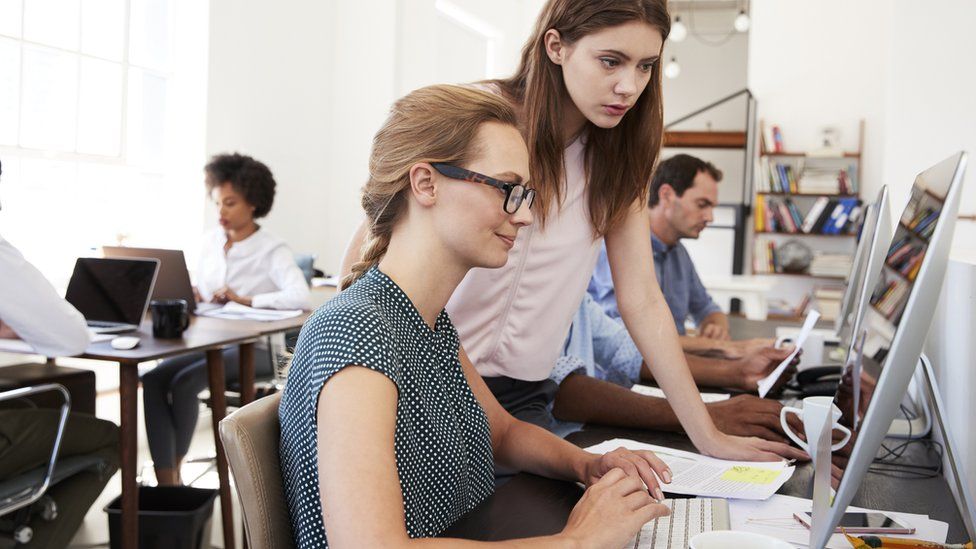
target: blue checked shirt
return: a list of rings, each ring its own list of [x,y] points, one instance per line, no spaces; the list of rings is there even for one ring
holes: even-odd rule
[[[679,335],[685,335],[684,321],[690,316],[697,326],[710,314],[721,311],[720,307],[710,297],[700,279],[686,248],[680,242],[669,248],[652,234],[651,236],[655,270],[658,282],[672,314]],[[602,246],[595,270],[588,287],[588,292],[610,317],[619,320],[620,317],[607,256],[605,242]]]

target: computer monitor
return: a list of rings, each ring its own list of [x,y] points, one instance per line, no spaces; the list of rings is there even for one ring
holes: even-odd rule
[[[189,313],[195,313],[196,303],[183,251],[177,250],[112,246],[103,246],[103,256],[110,258],[149,258],[158,259],[160,263],[159,273],[153,291],[151,299],[183,299],[187,302]]]
[[[922,172],[916,177],[909,201],[899,221],[887,252],[882,275],[871,293],[862,331],[867,335],[857,347],[866,357],[861,372],[853,371],[843,376],[834,401],[842,413],[842,422],[854,432],[849,459],[842,471],[837,493],[825,520],[814,524],[811,533],[811,547],[821,547],[825,545],[857,491],[863,478],[873,461],[904,396],[913,375],[939,299],[957,216],[962,178],[966,163],[966,153],[958,152]],[[855,343],[862,339],[859,332],[854,338]]]
[[[864,314],[866,299],[862,296],[870,291],[881,272],[883,255],[891,241],[891,226],[888,187],[883,185],[874,203],[868,206],[864,222],[861,228],[860,235],[851,272],[846,282],[845,291],[835,325],[835,329],[842,349],[849,349],[853,339],[852,335]]]

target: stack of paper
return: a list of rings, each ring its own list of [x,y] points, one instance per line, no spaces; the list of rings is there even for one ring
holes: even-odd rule
[[[632,450],[650,450],[666,463],[672,472],[672,483],[661,485],[663,491],[668,493],[709,497],[764,500],[770,497],[792,476],[794,469],[783,461],[773,462],[756,462],[721,460],[697,454],[625,439],[613,439],[585,449],[590,453],[603,454],[622,447]]]
[[[812,500],[776,494],[765,501],[731,501],[730,505],[731,530],[740,530],[769,535],[799,546],[810,546],[810,531],[793,518],[793,513],[810,512],[812,507]],[[929,519],[926,515],[892,512],[884,511],[888,514],[903,523],[914,527],[917,531],[912,535],[883,534],[887,537],[893,537],[933,541],[945,543],[948,532],[948,525],[943,522]],[[834,534],[827,544],[827,548],[850,549],[850,544],[839,534]],[[873,510],[850,506],[848,512],[869,511]]]
[[[642,385],[638,384],[634,384],[631,388],[634,392],[644,395],[660,398],[666,398],[664,391],[660,388]],[[723,401],[730,398],[730,394],[720,393],[706,393],[700,393],[703,402],[708,403]]]
[[[238,320],[251,320],[269,322],[283,320],[299,316],[304,312],[301,310],[285,310],[259,309],[250,307],[233,302],[230,302],[219,308],[202,311],[198,309],[197,314],[204,316],[216,318]]]

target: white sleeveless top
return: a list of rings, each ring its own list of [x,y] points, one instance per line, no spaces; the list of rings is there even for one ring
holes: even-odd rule
[[[564,170],[567,184],[563,203],[557,214],[550,217],[544,230],[536,224],[520,229],[506,265],[497,269],[476,268],[470,271],[454,293],[446,308],[460,336],[462,345],[480,374],[487,377],[503,376],[526,381],[539,381],[549,377],[567,336],[574,315],[579,307],[596,263],[602,238],[595,238],[588,208],[584,164],[584,146],[579,137],[564,150]]]

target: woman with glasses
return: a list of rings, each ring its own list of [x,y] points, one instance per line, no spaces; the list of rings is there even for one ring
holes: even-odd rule
[[[806,457],[784,443],[721,434],[711,419],[691,376],[666,303],[655,278],[649,228],[643,207],[663,135],[660,57],[671,24],[665,0],[550,0],[544,7],[531,37],[523,48],[520,66],[512,77],[486,84],[513,105],[520,116],[519,125],[528,145],[531,178],[536,191],[535,224],[520,232],[507,264],[498,271],[474,270],[460,284],[447,307],[463,341],[462,358],[469,356],[498,400],[517,417],[548,427],[552,425],[551,406],[557,386],[549,378],[596,263],[604,238],[623,321],[691,440],[700,452],[720,458],[762,460]],[[362,227],[348,247],[344,265],[348,266],[361,254]]]
[[[589,485],[560,535],[509,543],[520,546],[621,547],[645,522],[668,512],[648,494],[663,498],[657,478],[670,481],[668,467],[652,453],[621,449],[603,456],[588,453],[538,427],[516,420],[503,410],[469,362],[461,359],[458,335],[444,307],[460,281],[474,268],[497,269],[506,264],[520,232],[532,224],[534,193],[528,181],[528,155],[511,106],[497,95],[467,87],[433,86],[416,91],[397,102],[375,138],[361,201],[369,222],[369,240],[363,257],[343,281],[343,291],[315,312],[302,328],[279,411],[281,426],[281,466],[296,544],[300,547],[406,547],[436,535],[493,492],[495,464]],[[423,546],[459,547],[478,544],[454,539],[428,539]]]

